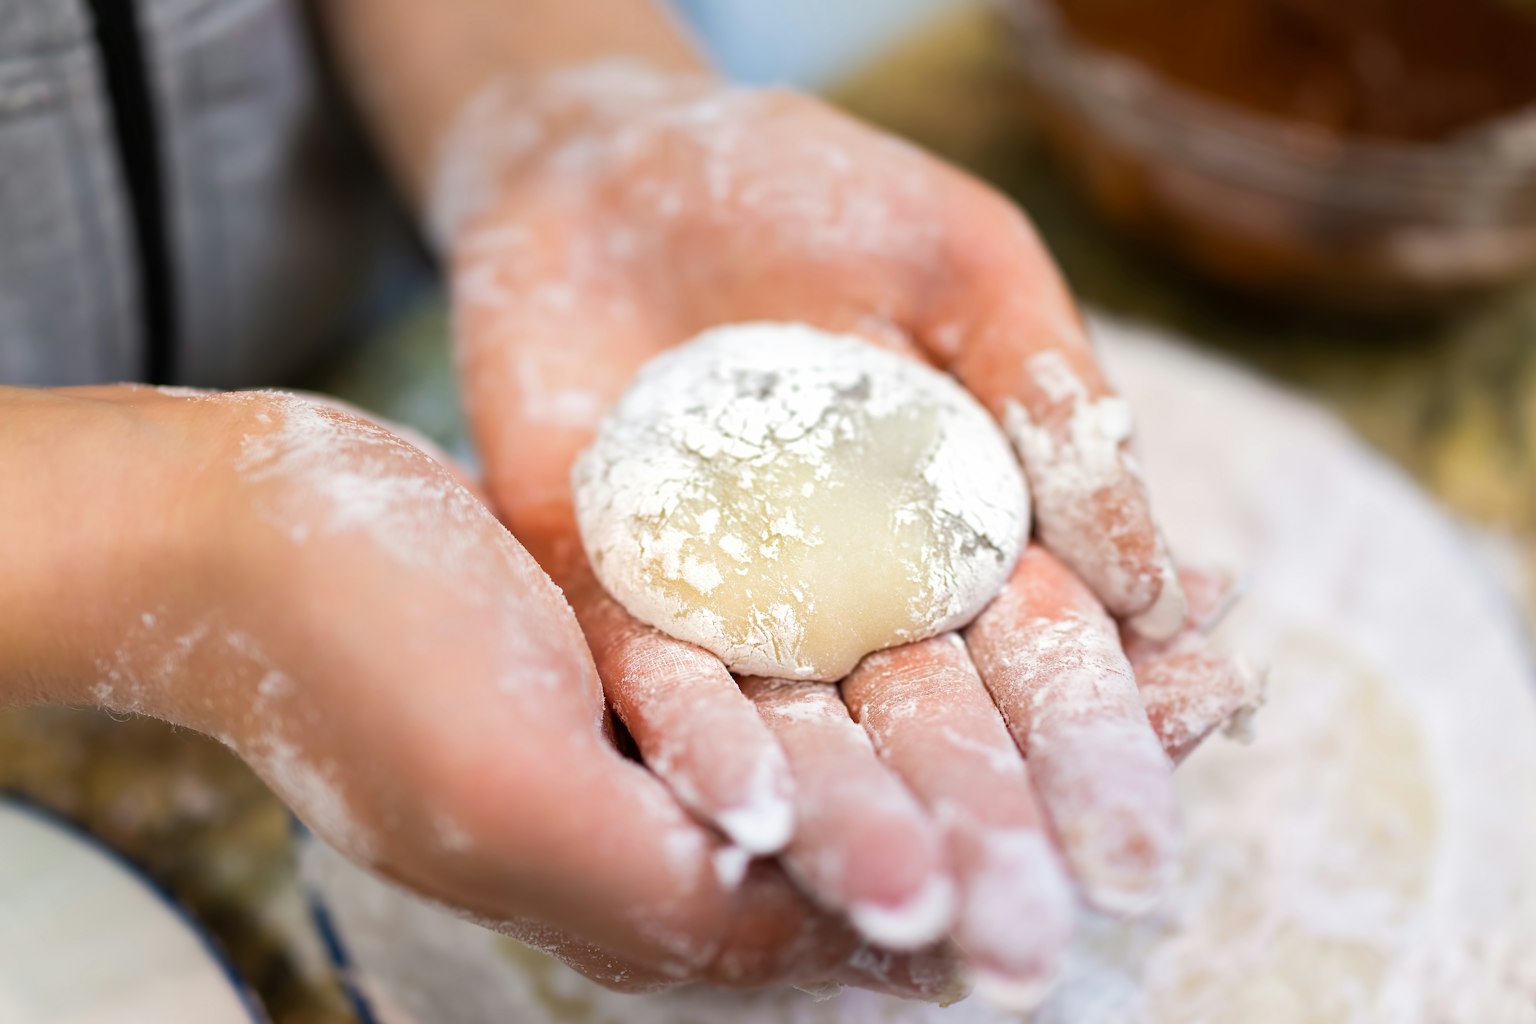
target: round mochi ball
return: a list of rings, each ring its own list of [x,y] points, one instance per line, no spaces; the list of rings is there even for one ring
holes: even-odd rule
[[[715,328],[645,364],[573,469],[575,508],[584,545],[600,584],[637,619],[713,652],[735,673],[795,679],[839,680],[870,652],[932,636],[969,622],[998,591],[1017,562],[1029,530],[1029,492],[1011,449],[989,414],[949,376],[859,339],[791,323],[752,323]]]

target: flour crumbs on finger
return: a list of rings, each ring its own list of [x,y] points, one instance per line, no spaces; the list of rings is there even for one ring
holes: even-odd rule
[[[1178,851],[1179,827],[1171,780],[1171,765],[1148,725],[1128,721],[1088,720],[1040,729],[1031,740],[1035,778],[1070,867],[1089,902],[1105,912],[1129,916],[1146,912],[1158,902],[1172,881]]]
[[[1032,412],[1018,401],[1007,404],[1003,422],[1026,470],[1035,511],[1036,530],[1041,541],[1076,571],[1115,617],[1129,620],[1137,631],[1153,639],[1172,635],[1185,622],[1186,604],[1178,574],[1165,543],[1150,516],[1146,490],[1136,461],[1127,448],[1135,427],[1128,403],[1114,395],[1094,398],[1060,352],[1050,351],[1035,356],[1029,363],[1030,375],[1049,405]]]
[[[956,896],[941,837],[912,794],[880,762],[864,733],[848,714],[835,685],[745,677],[741,683],[787,754],[795,781],[797,830],[783,858],[787,872],[822,904],[846,915],[866,940],[889,949],[916,949],[943,937],[953,921]]]
[[[1210,735],[1220,728],[1233,738],[1245,739],[1252,716],[1264,702],[1265,678],[1242,661],[1208,648],[1200,638],[1187,638],[1183,646],[1135,662],[1137,679],[1148,716],[1168,756],[1179,764]]]
[[[952,920],[955,908],[955,888],[952,880],[942,876],[933,876],[905,902],[892,906],[871,901],[853,903],[848,909],[849,917],[861,934],[883,947],[901,950],[912,949],[942,933]]]
[[[1014,1012],[1031,1009],[1047,995],[1058,973],[1073,928],[1076,910],[1071,886],[1045,833],[1039,828],[1015,829],[987,828],[973,821],[949,823],[949,834],[962,878],[963,900],[954,939],[972,961],[972,979],[983,1001]]]
[[[1024,754],[1031,777],[1070,869],[1090,902],[1113,913],[1136,913],[1155,903],[1169,880],[1176,851],[1178,826],[1171,765],[1148,721],[1114,623],[1073,573],[1043,547],[1029,547],[1007,588],[966,632],[976,667]]]
[[[759,715],[721,663],[705,651],[666,636],[632,619],[584,572],[566,574],[573,606],[586,632],[610,705],[628,728],[648,766],[691,811],[723,832],[735,846],[750,854],[767,855],[782,850],[794,832],[793,787],[788,763]]]
[[[989,1002],[1007,1009],[1026,1008],[1044,994],[1058,970],[1074,925],[1076,906],[1072,887],[1046,832],[1045,814],[1031,786],[1026,764],[960,639],[952,634],[868,656],[842,684],[844,700],[873,742],[883,761],[905,782],[939,824],[954,870],[960,900],[952,937],[971,962],[978,985],[990,988]]]
[[[787,778],[787,767],[781,756],[770,761],[766,758],[758,762],[748,787],[746,802],[719,812],[715,817],[719,827],[744,851],[757,855],[769,855],[781,851],[793,836],[795,822],[792,787],[780,783],[782,778]]]

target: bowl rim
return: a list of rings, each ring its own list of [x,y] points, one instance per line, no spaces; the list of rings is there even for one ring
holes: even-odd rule
[[[118,870],[155,900],[207,956],[209,964],[220,973],[252,1024],[272,1024],[272,1018],[250,982],[238,970],[229,951],[192,908],[171,890],[168,884],[147,869],[143,864],[90,828],[82,819],[55,807],[19,787],[0,787],[0,808],[13,811],[83,847],[96,857]]]
[[[1121,140],[1141,148],[1164,152],[1246,184],[1317,200],[1315,178],[1327,174],[1332,198],[1344,205],[1373,207],[1444,202],[1447,189],[1516,197],[1536,220],[1536,103],[1489,123],[1498,130],[1464,134],[1448,141],[1421,143],[1348,137],[1251,111],[1172,81],[1135,60],[1083,41],[1067,27],[1049,0],[992,0],[1015,42],[1015,67],[1058,102],[1068,104]]]

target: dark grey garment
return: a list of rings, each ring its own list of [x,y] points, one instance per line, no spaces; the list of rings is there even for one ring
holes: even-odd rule
[[[175,382],[234,388],[279,381],[338,339],[386,265],[398,266],[404,237],[378,176],[324,84],[301,13],[287,0],[136,0],[150,98],[157,120],[175,345],[169,360]],[[142,379],[148,360],[137,237],[86,0],[0,0],[0,384],[60,384]]]

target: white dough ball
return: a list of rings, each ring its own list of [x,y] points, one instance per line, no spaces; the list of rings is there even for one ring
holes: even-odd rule
[[[636,618],[715,653],[736,673],[802,679],[839,680],[869,652],[935,635],[968,622],[1000,589],[1020,554],[1029,529],[1029,495],[1012,451],[988,413],[949,376],[858,339],[792,323],[753,323],[715,328],[645,364],[574,467],[575,510],[586,551],[602,585]]]

